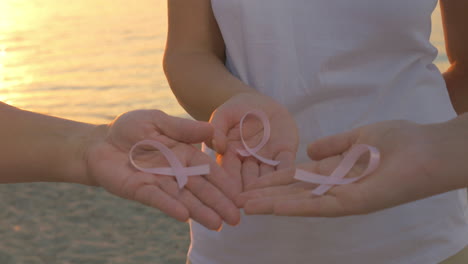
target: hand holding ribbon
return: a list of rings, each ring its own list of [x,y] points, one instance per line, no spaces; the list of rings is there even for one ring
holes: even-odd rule
[[[296,170],[294,178],[298,180],[310,183],[321,184],[316,188],[311,193],[319,196],[324,194],[335,185],[343,185],[355,182],[367,176],[376,170],[380,161],[380,152],[374,147],[367,145],[362,144],[353,146],[345,155],[343,159],[330,176],[325,176],[315,173],[299,169]],[[369,163],[365,171],[360,176],[352,178],[344,178],[351,170],[361,156],[367,152],[370,153]]]
[[[187,184],[188,180],[188,176],[195,176],[206,175],[210,173],[210,168],[208,164],[190,167],[183,167],[181,163],[173,152],[163,144],[157,141],[151,140],[142,140],[134,145],[130,150],[129,159],[132,165],[139,170],[143,172],[159,175],[175,176],[179,187],[181,189]],[[171,167],[155,168],[145,168],[137,164],[134,160],[133,156],[134,150],[140,146],[144,146],[145,145],[149,145],[160,151],[163,156],[165,156]]]
[[[292,167],[294,164],[298,141],[297,129],[294,119],[284,107],[270,97],[254,92],[237,94],[231,98],[213,112],[210,122],[215,128],[213,141],[206,143],[219,154],[218,161],[231,177],[239,181],[238,188],[239,192],[262,176],[277,170]]]
[[[343,157],[337,157],[332,160],[323,161],[320,163],[312,161],[298,166],[301,169],[290,169],[277,172],[262,178],[250,186],[252,190],[240,195],[236,202],[239,207],[244,207],[247,214],[267,214],[276,213],[275,209],[275,205],[291,200],[295,201],[312,199],[323,195],[334,186],[345,186],[355,182],[367,176],[376,170],[380,162],[380,154],[378,150],[371,146],[361,144],[353,146]],[[367,152],[370,154],[366,169],[360,175],[356,170],[357,167],[362,168],[362,163],[357,165],[358,159]],[[332,172],[330,176],[324,176],[323,171]],[[348,175],[351,177],[344,178]]]
[[[232,185],[236,183],[218,166],[214,160],[192,145],[210,139],[213,133],[213,128],[210,124],[171,116],[157,110],[137,110],[121,115],[108,126],[102,127],[104,131],[104,141],[92,144],[87,156],[89,175],[97,184],[110,192],[127,199],[133,200],[158,209],[180,221],[186,221],[190,218],[210,229],[216,230],[220,228],[223,221],[234,226],[240,219],[239,211],[232,201],[238,193],[232,191]],[[145,145],[155,148],[160,152],[152,151],[140,152]],[[155,169],[147,169],[142,165],[142,161]],[[135,169],[132,163],[138,167],[143,170]],[[133,156],[138,152],[142,156]],[[133,154],[129,162],[129,153]]]
[[[237,149],[238,152],[241,156],[246,157],[252,156],[259,160],[259,161],[271,166],[276,166],[281,162],[265,158],[256,153],[265,146],[270,138],[271,129],[270,124],[268,117],[264,112],[257,110],[253,110],[248,112],[241,118],[240,123],[240,138],[244,149]],[[252,148],[249,147],[244,139],[243,126],[245,120],[249,115],[253,115],[259,118],[262,123],[263,127],[263,136],[260,142],[256,147]]]
[[[308,154],[313,160],[297,166],[302,170],[283,170],[262,178],[252,186],[253,190],[242,194],[236,203],[240,206],[244,206],[246,213],[259,214],[271,214],[293,216],[312,216],[333,217],[357,214],[366,214],[412,201],[457,188],[444,178],[440,174],[456,174],[456,168],[446,167],[445,171],[437,171],[437,164],[450,163],[444,153],[438,153],[436,149],[443,149],[439,142],[446,143],[447,127],[459,129],[455,124],[445,125],[440,124],[422,125],[406,121],[386,121],[358,128],[348,132],[323,138],[309,145]],[[350,168],[343,163],[353,163],[358,155],[369,151],[370,157],[367,163],[357,162],[344,179],[342,175]],[[461,133],[452,133],[453,142],[462,142],[467,133],[460,129]],[[360,146],[361,150],[355,148],[351,146]],[[376,150],[380,152],[380,162]],[[330,190],[330,182],[334,186]],[[327,177],[322,175],[333,175]]]

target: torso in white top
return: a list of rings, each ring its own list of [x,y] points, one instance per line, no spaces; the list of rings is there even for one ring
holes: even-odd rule
[[[305,146],[316,138],[348,130],[354,127],[382,120],[403,119],[424,123],[445,121],[455,116],[450,103],[443,78],[432,62],[438,52],[429,42],[431,27],[431,14],[437,2],[432,0],[212,0],[212,7],[226,45],[227,55],[226,65],[233,74],[252,87],[284,104],[294,116],[299,126],[300,144],[297,162],[306,161]],[[456,253],[468,243],[466,191],[456,191],[368,215],[333,219],[260,216],[243,216],[240,226],[234,227],[225,226],[221,233],[210,231],[191,221],[192,241],[189,257],[193,264],[264,264],[307,263],[372,263],[386,264],[407,263],[424,264],[437,263]]]

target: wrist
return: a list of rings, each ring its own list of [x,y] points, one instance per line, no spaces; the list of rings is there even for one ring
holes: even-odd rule
[[[65,175],[65,182],[82,184],[92,186],[98,186],[98,184],[92,176],[88,168],[88,155],[90,148],[104,142],[108,131],[108,125],[88,125],[86,124],[67,138],[68,144],[72,148],[71,152],[72,154],[70,158],[66,163],[64,175]]]
[[[433,180],[442,186],[446,191],[468,187],[468,179],[467,175],[468,169],[468,163],[466,160],[466,149],[468,149],[468,142],[466,139],[468,136],[468,114],[464,114],[447,122],[427,125],[429,133],[429,141],[430,139],[432,157],[430,161],[432,165],[430,171],[432,181]]]

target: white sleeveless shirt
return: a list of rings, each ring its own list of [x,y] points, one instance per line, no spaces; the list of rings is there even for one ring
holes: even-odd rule
[[[441,122],[455,117],[442,76],[432,63],[438,51],[430,44],[431,16],[438,0],[212,0],[212,7],[226,45],[227,59],[226,65],[233,74],[252,87],[284,104],[295,118],[299,127],[300,143],[297,162],[307,161],[305,149],[307,144],[321,137],[345,131],[355,127],[383,120],[404,119],[422,123]],[[408,263],[423,264],[438,263],[459,251],[468,244],[467,195],[464,190],[451,192],[372,214],[331,219],[267,216],[243,216],[238,227],[225,226],[221,232],[209,231],[195,222],[191,221],[191,235],[192,241],[189,258],[193,264],[281,264],[312,263],[385,264]]]

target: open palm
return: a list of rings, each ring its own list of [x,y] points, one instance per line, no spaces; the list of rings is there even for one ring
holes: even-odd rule
[[[137,110],[122,115],[109,125],[105,139],[92,143],[87,152],[88,173],[97,185],[116,195],[154,207],[181,221],[186,221],[191,218],[210,229],[219,229],[223,221],[233,225],[239,222],[239,211],[232,201],[236,194],[232,190],[231,186],[233,182],[227,175],[214,161],[191,144],[200,143],[212,137],[213,129],[210,124],[169,116],[159,110]],[[161,142],[174,152],[183,166],[194,166],[204,164],[210,164],[210,175],[191,176],[186,186],[179,190],[175,177],[149,174],[137,170],[129,163],[129,151],[133,145],[144,139],[149,139]],[[146,149],[138,160],[149,167],[169,167],[169,163],[160,152]]]
[[[359,214],[365,214],[420,199],[451,190],[456,189],[452,182],[447,181],[445,177],[432,173],[440,162],[444,162],[444,155],[434,151],[435,145],[441,142],[448,144],[456,144],[462,137],[454,140],[443,136],[441,128],[435,129],[405,121],[387,121],[362,127],[349,132],[324,138],[313,143],[309,147],[309,155],[313,160],[297,166],[302,169],[322,175],[329,175],[338,165],[342,159],[342,154],[349,150],[353,144],[366,144],[371,145],[379,149],[382,157],[379,167],[372,173],[358,182],[346,185],[337,186],[331,189],[324,196],[314,196],[310,191],[317,186],[294,180],[294,169],[285,170],[271,174],[260,179],[252,185],[252,190],[240,195],[236,202],[239,207],[244,207],[246,212],[252,214],[270,214],[294,216],[321,216],[332,217]],[[356,164],[346,177],[358,177],[368,164],[364,161]],[[451,175],[447,170],[446,174]]]
[[[218,161],[231,177],[241,180],[238,183],[238,189],[242,190],[261,176],[279,169],[287,168],[293,166],[296,154],[298,142],[298,137],[296,124],[294,120],[287,110],[282,106],[269,97],[255,93],[242,93],[231,98],[218,108],[212,115],[210,122],[215,128],[214,138],[210,145],[219,153]],[[271,135],[265,146],[256,153],[267,159],[279,161],[279,165],[275,167],[260,162],[254,157],[243,157],[238,154],[238,150],[244,149],[241,140],[240,122],[242,117],[251,110],[259,110],[265,113],[270,123],[271,129]],[[248,116],[243,123],[243,137],[247,145],[252,148],[259,144],[263,137],[263,127],[261,121],[252,116]]]

